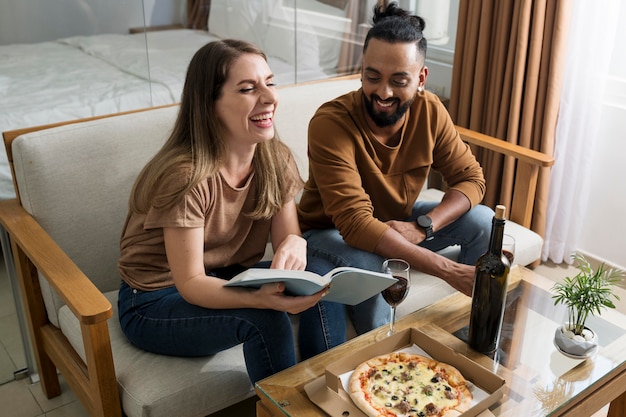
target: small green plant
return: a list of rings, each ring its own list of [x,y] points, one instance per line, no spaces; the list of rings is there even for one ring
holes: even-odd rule
[[[595,271],[584,256],[576,253],[572,255],[575,267],[580,271],[573,278],[567,277],[562,282],[556,283],[553,287],[556,293],[553,297],[555,305],[563,304],[568,308],[569,320],[572,332],[577,335],[582,335],[588,316],[598,314],[605,308],[616,308],[611,298],[612,297],[619,301],[619,296],[613,292],[613,286],[621,282],[625,275],[624,271],[620,270],[608,269],[603,262]]]

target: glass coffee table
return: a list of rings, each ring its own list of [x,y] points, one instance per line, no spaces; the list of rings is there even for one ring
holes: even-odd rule
[[[465,341],[471,303],[470,297],[455,293],[427,307],[399,319],[396,324],[398,330],[414,327],[497,374],[506,381],[503,398],[479,416],[576,416],[589,416],[610,402],[609,417],[626,417],[626,316],[614,310],[604,310],[601,317],[592,317],[587,324],[599,334],[600,347],[595,355],[587,359],[573,359],[560,353],[553,343],[554,332],[567,316],[564,307],[554,305],[550,290],[554,282],[526,268],[517,266],[511,270],[507,303],[500,344],[496,353],[489,356],[474,352]],[[256,383],[258,417],[281,416],[326,416],[325,412],[310,401],[303,386],[324,374],[326,366],[375,341],[377,330],[375,330]],[[626,292],[619,290],[622,302],[626,302]]]

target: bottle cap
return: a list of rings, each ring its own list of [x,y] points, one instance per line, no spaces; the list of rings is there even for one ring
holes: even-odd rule
[[[499,220],[501,220],[505,219],[505,217],[506,209],[504,205],[497,205],[495,209],[495,218]]]

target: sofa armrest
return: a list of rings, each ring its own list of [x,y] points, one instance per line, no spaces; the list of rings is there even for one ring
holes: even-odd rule
[[[13,247],[17,246],[32,263],[39,272],[46,278],[77,317],[82,324],[91,324],[105,321],[112,317],[112,305],[102,293],[82,272],[45,231],[30,214],[23,209],[15,199],[0,201],[0,222],[9,235]]]
[[[57,369],[62,373],[73,390],[85,405],[92,416],[122,416],[107,320],[113,316],[112,305],[28,212],[24,210],[16,199],[0,201],[0,223],[8,234],[25,310],[41,382],[42,389],[48,398],[58,396],[61,392]],[[48,318],[39,281],[40,276],[47,280],[65,302],[80,322],[85,353],[85,362],[80,357],[60,329],[51,324]]]
[[[540,169],[549,167],[554,164],[554,158],[544,153],[533,150],[495,138],[481,133],[457,126],[457,129],[464,141],[470,144],[499,153],[505,156],[514,157],[517,161],[512,202],[510,210],[509,219],[527,228],[530,228],[537,184]]]

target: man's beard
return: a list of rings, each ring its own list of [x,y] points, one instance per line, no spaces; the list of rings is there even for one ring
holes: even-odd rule
[[[377,112],[374,108],[373,102],[376,100],[383,101],[376,94],[372,94],[370,100],[363,92],[363,99],[365,106],[367,112],[374,122],[379,127],[385,127],[393,125],[402,118],[415,99],[415,96],[403,104],[399,104],[397,110],[392,113]],[[395,99],[393,100],[397,101],[399,100]]]

